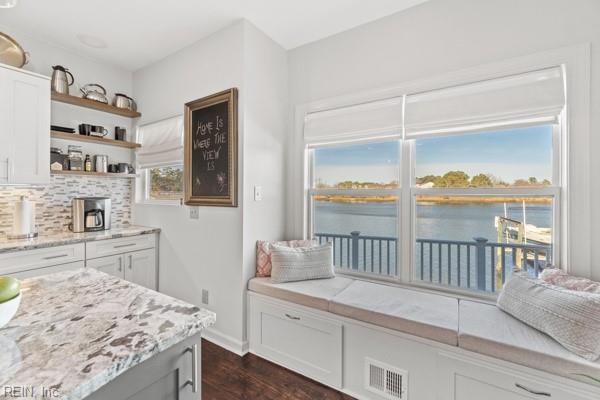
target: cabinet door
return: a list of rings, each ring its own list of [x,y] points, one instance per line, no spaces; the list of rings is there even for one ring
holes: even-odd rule
[[[10,123],[9,119],[10,109],[10,92],[4,88],[9,88],[9,71],[4,68],[0,68],[0,94],[0,184],[4,184],[8,183],[9,175],[9,170],[8,166],[10,161],[10,133],[8,128]]]
[[[125,279],[145,287],[156,290],[156,257],[155,248],[128,253],[124,255],[127,267],[125,271]]]
[[[49,159],[50,143],[50,84],[48,79],[18,71],[5,69],[5,80],[8,97],[8,107],[1,111],[8,112],[6,128],[9,136],[9,148],[8,169],[9,183],[22,184],[34,184],[49,183],[50,179]]]
[[[104,257],[86,261],[87,267],[94,268],[105,273],[121,278],[124,278],[124,255],[117,255],[113,256]]]
[[[519,400],[540,399],[563,400],[590,400],[599,398],[599,392],[592,387],[574,382],[570,383],[560,382],[550,375],[543,377],[539,375],[539,371],[531,370],[515,370],[504,365],[500,365],[462,355],[447,353],[443,352],[438,354],[438,376],[436,384],[438,391],[438,400],[470,400],[474,399],[495,400]],[[589,392],[588,388],[596,393]]]
[[[86,400],[184,400],[201,400],[201,334],[199,333],[160,352],[132,368],[127,370],[88,396]]]

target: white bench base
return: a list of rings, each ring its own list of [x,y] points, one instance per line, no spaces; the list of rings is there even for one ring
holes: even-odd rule
[[[365,366],[367,360],[374,360],[407,373],[406,391],[400,400],[497,400],[518,400],[544,398],[555,400],[596,400],[600,398],[600,387],[590,385],[475,353],[463,349],[384,328],[331,313],[277,299],[253,292],[248,292],[248,326],[250,351],[255,354],[357,398],[376,400],[398,398],[381,396],[369,390]],[[531,393],[527,390],[536,392],[549,393],[551,397]]]

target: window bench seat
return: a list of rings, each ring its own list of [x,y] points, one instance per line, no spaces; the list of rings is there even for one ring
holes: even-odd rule
[[[255,278],[249,281],[249,291],[278,299],[416,336],[484,355],[587,383],[592,381],[578,373],[600,379],[600,362],[591,362],[571,353],[548,336],[528,326],[500,310],[494,305],[459,299],[415,290],[351,279],[339,276],[331,279],[275,284],[268,278]]]

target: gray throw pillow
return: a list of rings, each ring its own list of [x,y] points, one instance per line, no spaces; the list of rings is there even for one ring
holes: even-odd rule
[[[276,245],[272,246],[271,259],[272,264],[271,279],[274,283],[278,283],[316,279],[327,278],[332,278],[335,276],[333,262],[333,247],[331,243],[327,243],[319,246],[293,248]]]
[[[575,291],[552,285],[530,277],[525,274],[515,274],[506,284],[498,299],[498,307],[518,319],[550,336],[570,351],[588,360],[594,361],[600,357],[600,294]]]

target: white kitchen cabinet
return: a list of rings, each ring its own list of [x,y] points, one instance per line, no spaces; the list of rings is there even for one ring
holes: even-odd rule
[[[145,287],[156,290],[156,254],[154,249],[148,249],[124,254],[126,268],[124,277],[127,280]]]
[[[157,270],[156,265],[156,257],[155,248],[131,252],[88,260],[86,262],[87,267],[94,268],[106,273],[129,281],[154,290],[157,290],[156,279]]]
[[[0,275],[12,275],[29,271],[29,276],[35,275],[37,271],[47,271],[47,267],[74,263],[79,262],[83,263],[85,259],[85,248],[83,243],[29,250],[4,253],[0,254]]]
[[[437,381],[438,395],[438,400],[472,400],[476,399],[495,400],[520,400],[537,399],[568,400],[589,400],[598,399],[597,394],[587,392],[570,385],[566,385],[536,374],[533,369],[530,373],[524,374],[501,365],[484,361],[477,359],[449,353],[440,353],[438,357],[438,377]]]
[[[117,255],[113,256],[105,257],[89,260],[88,259],[86,263],[87,267],[94,268],[100,271],[120,278],[124,278],[124,264],[123,255]]]
[[[50,266],[14,273],[9,274],[18,279],[24,279],[34,277],[66,271],[79,269],[84,267],[85,265],[84,260],[70,263]]]
[[[146,234],[137,236],[118,238],[105,240],[91,241],[86,243],[86,258],[91,259],[113,255],[118,255],[126,252],[130,252],[147,249],[154,248],[156,247],[156,235],[152,234]]]
[[[0,120],[0,184],[45,184],[50,182],[50,83],[49,78],[23,70],[0,64]]]
[[[341,322],[308,312],[299,307],[279,301],[274,301],[256,296],[251,296],[249,300],[249,330],[252,352],[260,356],[301,374],[338,389],[342,388],[342,350],[343,342],[342,337],[343,327]]]

